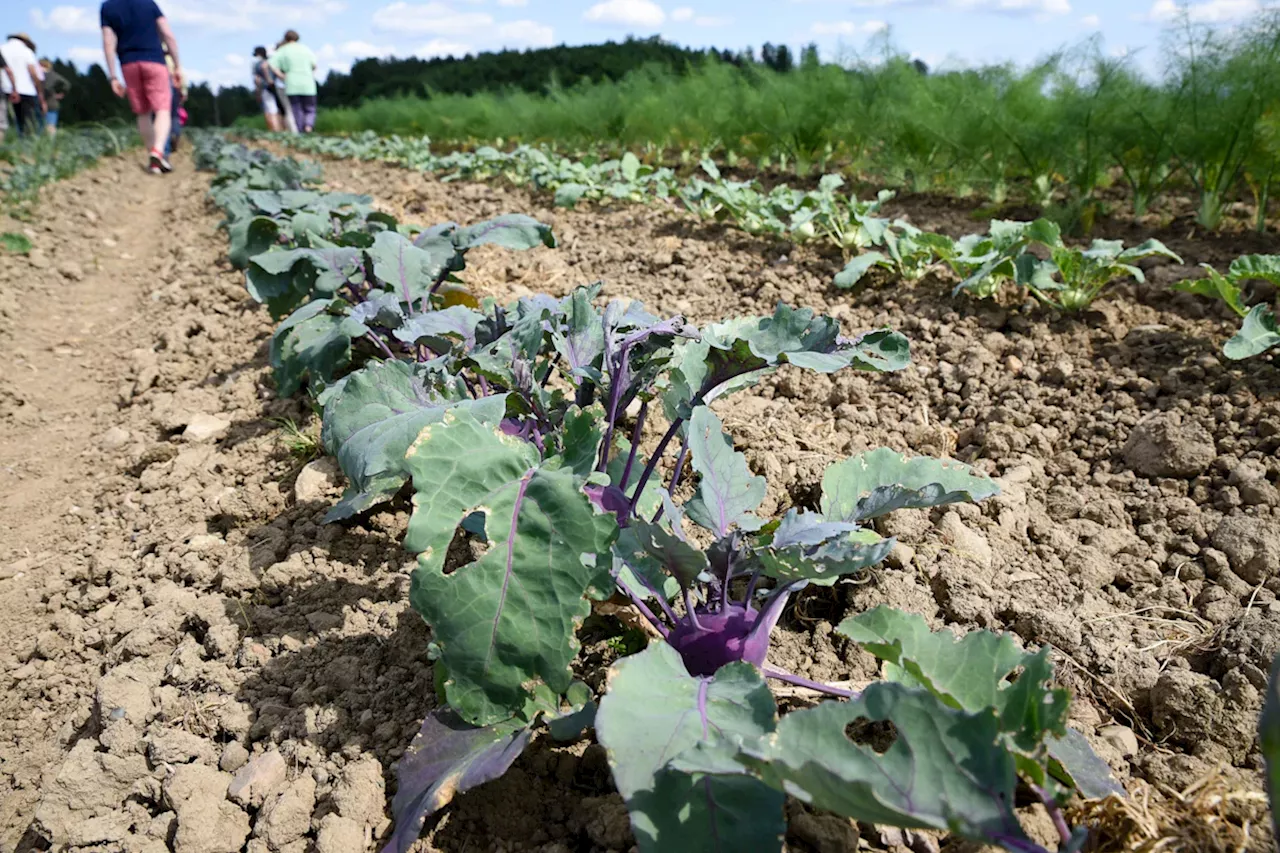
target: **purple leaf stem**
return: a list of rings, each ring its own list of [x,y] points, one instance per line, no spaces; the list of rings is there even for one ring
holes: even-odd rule
[[[663,612],[674,624],[680,621],[679,617],[667,601],[665,596],[641,573],[635,571],[634,567],[631,567],[634,575],[659,604]]]
[[[365,337],[378,348],[381,352],[385,354],[388,359],[396,359],[395,355],[382,340],[371,332],[367,332]]]
[[[1032,789],[1044,806],[1052,820],[1061,840],[1065,844],[1071,842],[1072,834],[1060,807],[1049,792],[1039,785],[1031,785]]]
[[[635,423],[631,439],[631,447],[629,456],[623,471],[621,481],[624,487],[629,480],[638,449],[643,428],[647,415],[648,401],[643,401]]]
[[[669,636],[670,630],[661,622],[640,597],[619,578],[615,578],[615,582],[620,590],[626,595],[641,614],[661,635],[664,639]]]
[[[616,425],[622,389],[627,368],[629,348],[624,344],[616,357],[609,362],[610,384],[610,391],[607,411],[608,425],[601,453],[601,458],[597,469],[600,473],[606,471],[612,448],[612,440]],[[623,483],[625,488],[626,479]]]
[[[695,630],[700,632],[704,630],[700,624],[687,587],[682,586],[682,596],[687,618],[689,622]]]
[[[685,462],[687,458],[689,450],[689,438],[687,434],[683,440],[680,452],[678,456],[668,492],[673,497],[681,480]]]
[[[748,585],[744,599],[744,603],[751,608],[756,588],[761,577],[761,573],[757,570],[752,575]]]
[[[486,379],[483,375],[477,376],[482,394],[482,395],[486,397],[491,395],[490,389]]]
[[[684,422],[684,418],[678,416],[671,425],[646,465],[640,480],[632,497],[627,520],[634,514],[641,496],[658,463],[670,442]]]
[[[846,699],[853,699],[857,697],[858,693],[818,682],[780,670],[770,667],[765,667],[764,672],[765,677]]]
[[[561,356],[559,352],[557,352],[552,361],[548,364],[546,372],[539,386],[545,389],[552,375],[559,363]]]

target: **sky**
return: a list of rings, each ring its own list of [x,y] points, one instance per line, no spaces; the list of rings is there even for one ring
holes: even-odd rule
[[[296,28],[320,58],[322,78],[330,70],[346,71],[356,59],[373,56],[458,56],[485,50],[583,44],[655,35],[684,46],[738,49],[770,42],[798,47],[815,41],[826,59],[867,50],[873,39],[889,38],[895,46],[935,67],[1006,62],[1027,63],[1055,50],[1099,37],[1106,53],[1129,57],[1146,71],[1158,71],[1161,35],[1183,8],[1194,21],[1230,27],[1277,0],[1108,0],[158,0],[176,33],[189,78],[216,86],[247,84],[252,47],[277,42],[286,28]],[[0,29],[30,33],[41,55],[74,60],[82,69],[102,59],[97,2],[36,4],[26,0],[0,0]]]

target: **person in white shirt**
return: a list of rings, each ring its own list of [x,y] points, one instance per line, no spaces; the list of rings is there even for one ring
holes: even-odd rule
[[[7,83],[7,87],[0,85],[0,93],[6,88],[10,91],[8,95],[0,94],[0,139],[1,143],[7,134],[9,119],[9,103],[17,104],[20,98],[16,90],[16,79],[12,71],[5,62],[2,53],[0,53],[0,72]]]
[[[34,41],[25,33],[10,34],[7,39],[0,47],[0,52],[6,65],[12,73],[12,81],[5,75],[0,78],[0,91],[7,95],[18,94],[18,99],[14,104],[17,128],[20,135],[40,136],[42,132],[43,117],[46,107],[42,83],[44,76],[36,58]]]

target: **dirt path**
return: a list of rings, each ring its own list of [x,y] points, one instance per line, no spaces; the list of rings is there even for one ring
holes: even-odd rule
[[[346,853],[372,849],[386,832],[396,763],[433,701],[427,630],[407,606],[408,560],[399,545],[409,513],[402,501],[347,527],[320,523],[339,486],[320,464],[305,468],[283,443],[280,418],[318,432],[300,401],[276,399],[265,356],[272,325],[227,264],[202,177],[184,159],[169,182],[134,182],[136,163],[117,161],[48,189],[35,230],[36,255],[0,264],[0,349],[12,355],[0,377],[0,849],[133,853]],[[1059,670],[1078,694],[1073,720],[1135,792],[1148,784],[1175,789],[1209,778],[1229,819],[1213,830],[1226,846],[1265,850],[1253,731],[1266,664],[1280,642],[1280,372],[1274,364],[1228,365],[1214,355],[1230,324],[1195,300],[1160,290],[1179,271],[1153,268],[1150,286],[1110,295],[1085,323],[951,301],[944,282],[850,294],[829,289],[831,261],[800,256],[655,209],[553,211],[521,192],[440,182],[377,164],[326,163],[329,187],[371,193],[386,209],[423,224],[525,211],[555,224],[562,247],[516,255],[488,247],[469,255],[465,281],[484,294],[559,293],[601,277],[609,294],[704,321],[770,311],[778,299],[832,313],[851,331],[890,323],[912,339],[914,368],[893,377],[779,375],[720,411],[754,469],[770,478],[767,513],[809,504],[826,463],[874,445],[966,459],[1002,478],[1004,495],[980,507],[903,514],[888,530],[903,544],[868,582],[802,595],[770,655],[792,671],[827,680],[871,677],[871,661],[830,632],[842,616],[883,602],[924,614],[935,625],[1004,630],[1056,647]],[[561,746],[539,741],[502,780],[462,796],[433,824],[418,851],[625,851],[634,844],[601,748],[586,740]],[[858,827],[792,805],[789,850],[858,850]],[[587,625],[581,677],[598,684],[611,647]],[[1178,246],[1190,263],[1222,259],[1222,245]],[[895,851],[894,842],[862,829],[862,842]],[[1249,845],[1230,826],[1254,821]],[[1206,827],[1197,806],[1178,815]]]
[[[122,445],[129,437],[118,427],[119,383],[130,371],[130,351],[151,341],[139,307],[150,289],[172,271],[174,193],[192,191],[191,167],[185,162],[168,181],[150,179],[132,159],[119,159],[49,189],[35,221],[20,227],[33,229],[35,249],[28,258],[6,258],[0,289],[16,312],[1,336],[7,356],[0,401],[0,584],[0,647],[24,651],[39,646],[52,610],[41,592],[59,586],[68,562],[92,555],[67,553],[68,532],[82,527],[99,483],[110,471],[102,465],[102,447]],[[12,850],[15,817],[31,809],[36,791],[28,785],[44,766],[58,761],[69,734],[83,722],[74,703],[60,701],[84,686],[86,672],[64,671],[37,679],[42,700],[22,708],[22,686],[30,678],[21,670],[5,673],[17,682],[1,701],[7,722],[15,709],[25,717],[16,732],[5,731],[4,781],[24,787],[22,791],[0,790],[1,847]]]

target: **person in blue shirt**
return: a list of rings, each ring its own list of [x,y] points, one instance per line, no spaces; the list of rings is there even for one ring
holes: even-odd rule
[[[148,170],[154,174],[168,173],[173,170],[164,152],[172,124],[173,88],[183,84],[177,39],[155,0],[106,0],[101,4],[100,16],[106,65],[113,91],[117,97],[128,97],[149,155]],[[173,77],[166,65],[165,46],[173,62]],[[117,57],[124,83],[116,76]]]

